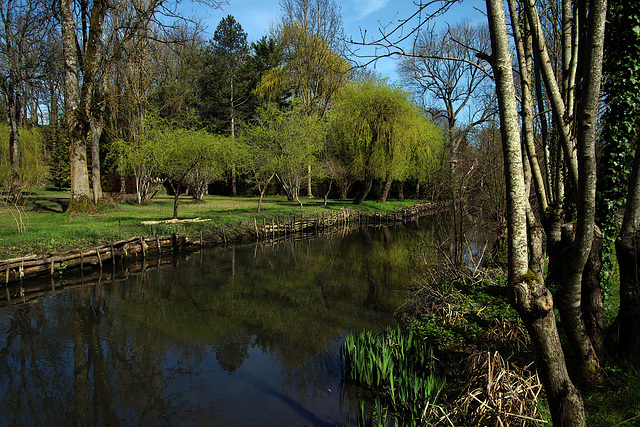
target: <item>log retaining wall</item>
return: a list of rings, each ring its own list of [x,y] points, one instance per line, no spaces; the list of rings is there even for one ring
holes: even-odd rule
[[[32,255],[0,261],[0,283],[7,285],[12,282],[40,276],[58,277],[66,271],[78,269],[82,272],[86,267],[102,269],[104,264],[123,262],[134,257],[159,256],[163,253],[216,245],[212,242],[205,242],[200,231],[200,239],[194,239],[186,236],[170,235],[134,237],[91,248],[75,250],[59,253]],[[419,204],[397,211],[386,213],[361,212],[357,209],[343,209],[328,212],[318,216],[309,218],[295,215],[289,218],[258,221],[255,217],[252,232],[257,242],[273,242],[293,237],[307,238],[339,229],[350,229],[362,226],[379,226],[413,221],[422,216],[431,214],[435,208],[433,204]],[[228,244],[225,236],[224,244]]]

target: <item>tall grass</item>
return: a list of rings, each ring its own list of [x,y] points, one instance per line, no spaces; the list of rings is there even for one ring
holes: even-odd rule
[[[434,404],[445,384],[445,379],[437,376],[432,372],[433,355],[431,349],[424,340],[417,339],[411,331],[403,331],[399,326],[395,328],[388,328],[376,335],[368,331],[348,335],[341,349],[342,373],[345,380],[355,382],[371,388],[376,392],[371,417],[365,418],[363,409],[359,418],[359,425],[381,425],[400,421],[402,425],[424,425],[428,423],[430,412],[428,408]]]

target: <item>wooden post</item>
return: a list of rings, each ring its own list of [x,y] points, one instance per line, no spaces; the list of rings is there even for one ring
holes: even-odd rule
[[[204,247],[203,246],[203,232],[204,231],[200,230],[200,248]],[[223,237],[224,235],[224,228],[223,230]],[[226,236],[225,238],[225,244],[226,242]]]
[[[114,248],[113,243],[111,243],[110,247],[111,253],[111,257],[114,265],[116,264],[116,260]]]
[[[157,244],[158,256],[160,256],[161,250],[161,246],[159,237],[156,233],[156,240]]]
[[[144,237],[141,236],[140,239],[141,248],[143,259],[147,258],[146,257],[146,251]]]
[[[100,270],[102,270],[102,261],[100,255],[100,249],[98,248],[96,248],[96,253],[99,263]],[[115,266],[115,261],[114,264],[113,262],[114,266]]]
[[[6,265],[6,272],[5,283],[8,287],[9,279],[10,269],[10,265],[8,262]],[[8,290],[7,291],[8,293]]]
[[[83,252],[81,248],[80,252],[81,266],[81,274],[83,271],[83,266],[84,262],[83,257]]]

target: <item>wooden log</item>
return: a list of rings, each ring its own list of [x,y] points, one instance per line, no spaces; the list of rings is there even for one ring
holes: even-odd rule
[[[19,262],[31,260],[39,258],[37,257],[39,256],[35,254],[32,254],[21,257],[13,258],[2,260],[0,260],[0,264],[13,264]]]

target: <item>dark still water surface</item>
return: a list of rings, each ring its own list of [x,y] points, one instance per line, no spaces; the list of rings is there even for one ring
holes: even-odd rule
[[[359,392],[354,388],[340,385],[339,349],[346,332],[378,328],[393,323],[393,312],[405,300],[408,288],[413,285],[411,274],[416,246],[421,244],[422,234],[400,228],[361,229],[343,237],[323,237],[312,240],[215,249],[173,259],[169,264],[157,266],[154,258],[141,273],[112,272],[95,281],[58,291],[28,304],[0,307],[0,425],[199,425],[222,426],[337,426],[355,418]]]

